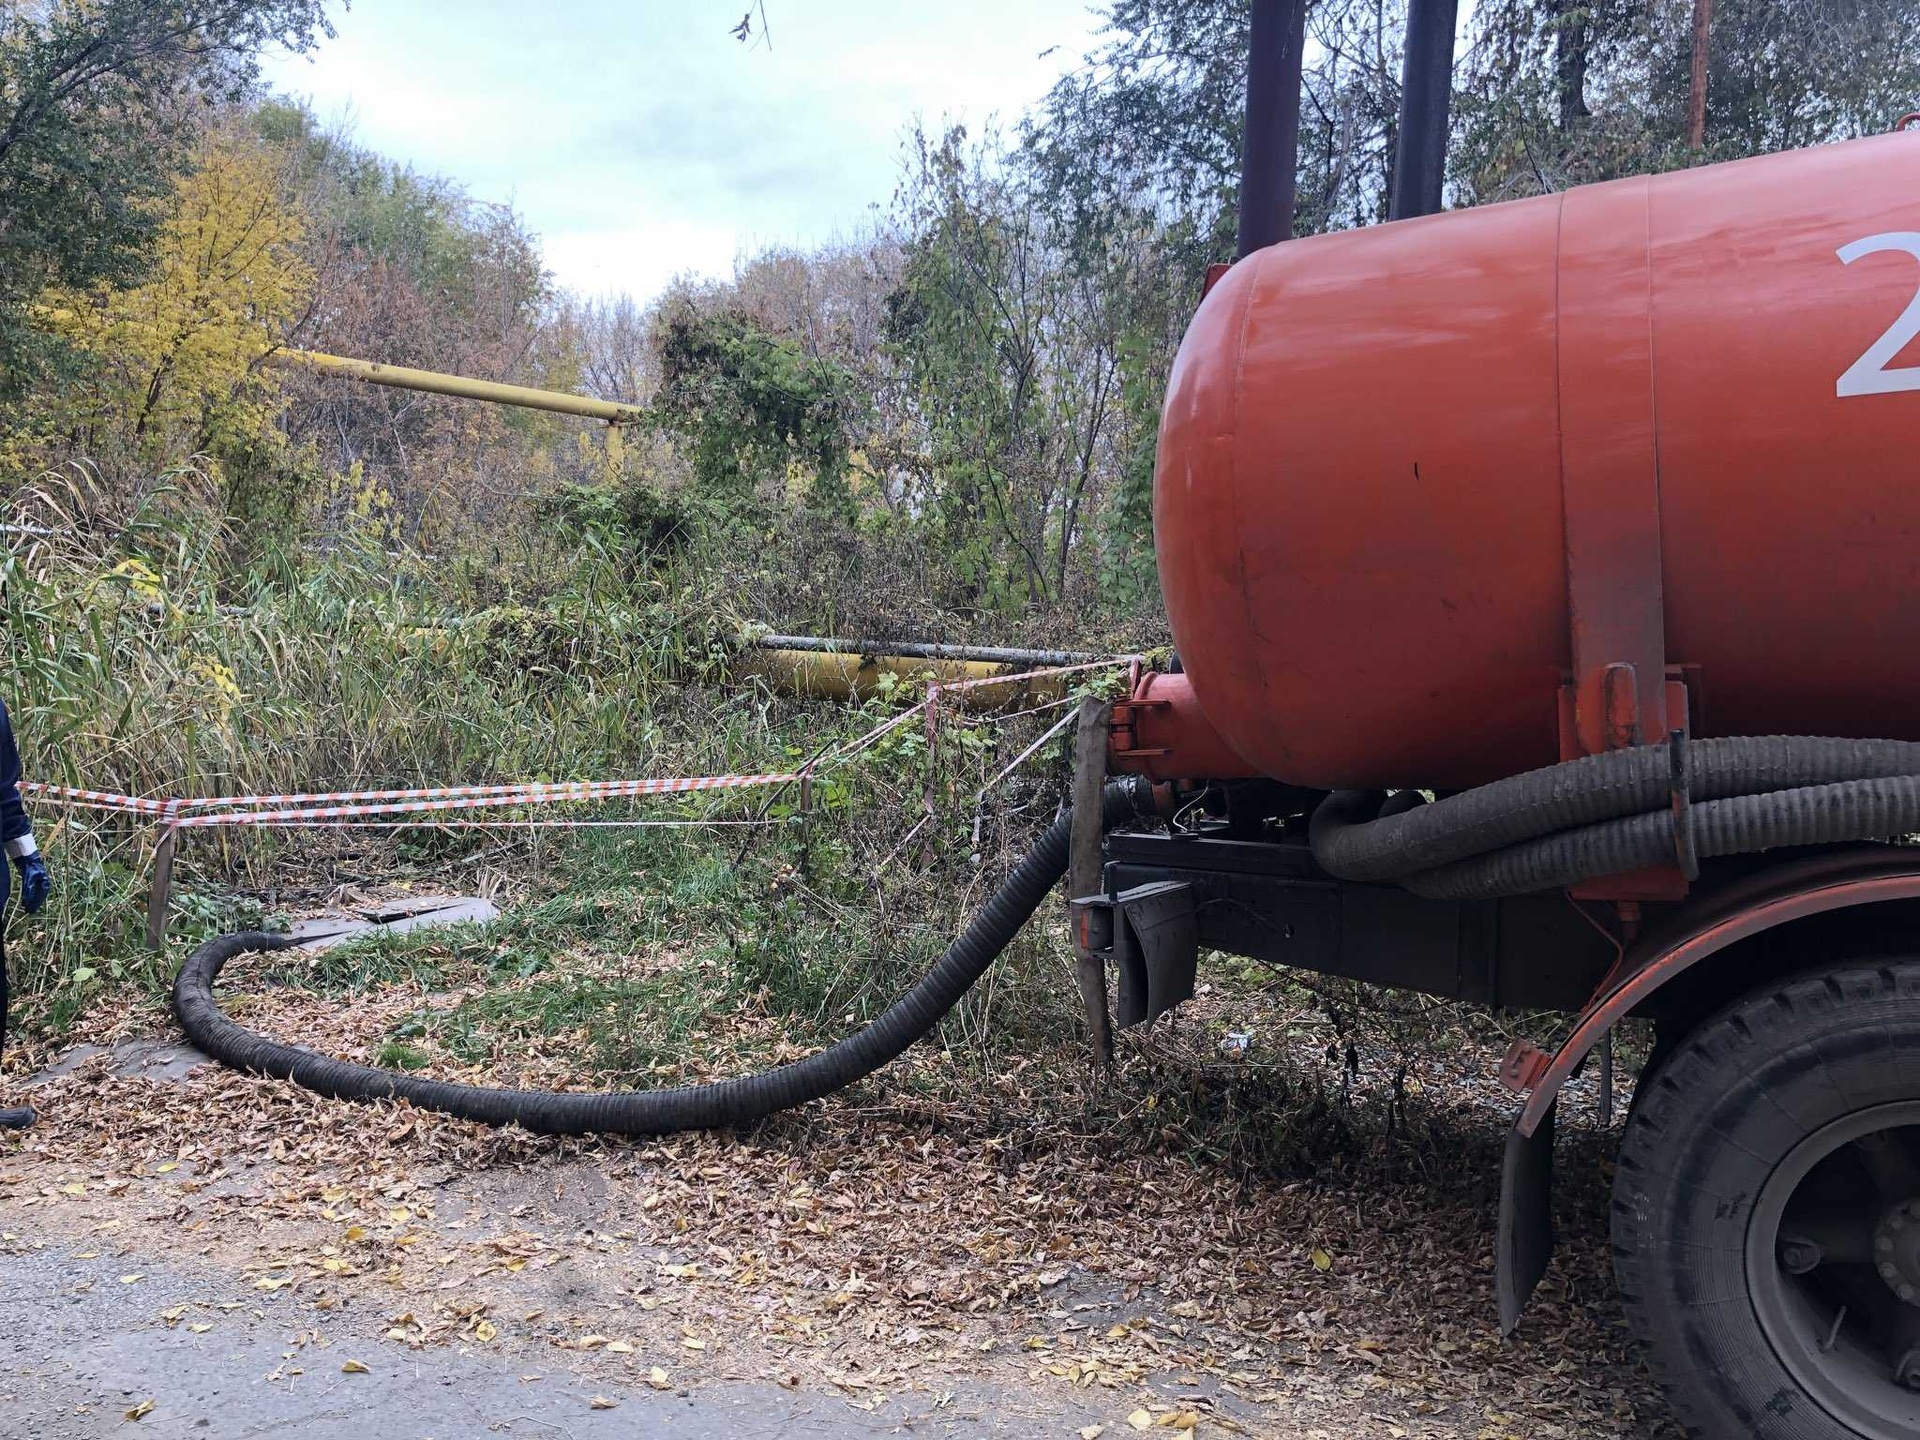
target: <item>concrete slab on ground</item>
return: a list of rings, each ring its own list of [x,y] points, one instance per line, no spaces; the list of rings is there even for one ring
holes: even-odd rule
[[[108,1055],[107,1067],[114,1076],[125,1078],[142,1078],[164,1082],[178,1082],[200,1065],[211,1063],[211,1058],[183,1040],[135,1039],[118,1042],[110,1047],[88,1044],[75,1047],[46,1069],[25,1083],[30,1087],[67,1075],[95,1056]]]
[[[305,917],[292,924],[291,933],[300,939],[301,948],[316,952],[377,929],[399,933],[416,928],[490,922],[502,913],[489,901],[479,897],[429,896],[378,902],[353,913]],[[25,1083],[29,1088],[65,1076],[98,1055],[108,1055],[107,1067],[114,1076],[174,1083],[184,1079],[195,1067],[212,1062],[210,1057],[184,1041],[160,1039],[130,1039],[108,1046],[86,1044],[75,1047]]]
[[[382,901],[347,912],[336,912],[300,918],[290,929],[304,950],[316,951],[332,947],[349,939],[378,929],[398,934],[418,928],[464,924],[483,924],[498,918],[501,912],[488,900],[477,897],[435,896]]]

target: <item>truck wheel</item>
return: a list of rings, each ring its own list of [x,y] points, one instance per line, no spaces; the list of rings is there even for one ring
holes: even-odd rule
[[[1613,1190],[1612,1231],[1616,1273],[1628,1318],[1649,1352],[1650,1366],[1695,1436],[1782,1440],[1920,1440],[1920,958],[1840,965],[1766,985],[1698,1025],[1644,1082],[1623,1138]]]

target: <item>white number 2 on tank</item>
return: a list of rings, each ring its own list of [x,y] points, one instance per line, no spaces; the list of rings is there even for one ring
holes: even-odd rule
[[[1920,390],[1920,367],[1886,368],[1890,362],[1920,333],[1920,281],[1916,281],[1916,293],[1892,324],[1839,378],[1836,384],[1836,396],[1845,397]],[[1838,259],[1849,265],[1863,256],[1883,251],[1901,251],[1920,261],[1920,232],[1885,232],[1855,241],[1837,250]]]

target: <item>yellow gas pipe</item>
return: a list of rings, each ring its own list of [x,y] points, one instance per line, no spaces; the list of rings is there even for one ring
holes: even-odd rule
[[[596,419],[616,425],[640,422],[646,414],[640,407],[565,393],[428,371],[299,349],[276,349],[263,355],[263,363],[356,379],[373,384],[460,397]]]
[[[862,701],[878,691],[883,676],[893,676],[907,694],[931,684],[950,685],[959,681],[977,681],[1020,672],[1021,667],[1009,664],[904,655],[751,648],[735,659],[731,673],[737,682],[760,680],[777,693],[804,698]],[[1027,679],[969,686],[949,692],[946,699],[959,708],[988,711],[1024,700],[1049,701],[1064,697],[1068,677],[1041,674]]]
[[[372,384],[445,395],[606,421],[608,461],[617,470],[623,459],[622,426],[642,421],[645,412],[639,407],[577,395],[374,362],[313,351],[287,348],[271,350],[262,357],[263,363],[322,374],[341,376]]]

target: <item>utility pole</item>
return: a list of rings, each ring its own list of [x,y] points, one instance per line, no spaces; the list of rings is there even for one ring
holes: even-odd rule
[[[1404,56],[1401,105],[1391,180],[1389,218],[1396,220],[1434,213],[1441,209],[1448,134],[1452,65],[1459,0],[1409,0]]]
[[[1693,0],[1692,23],[1691,79],[1689,101],[1688,148],[1696,153],[1704,149],[1709,64],[1711,0]]]
[[[1305,24],[1306,0],[1252,0],[1245,118],[1236,253],[1237,259],[1291,237],[1296,195],[1297,150]]]

